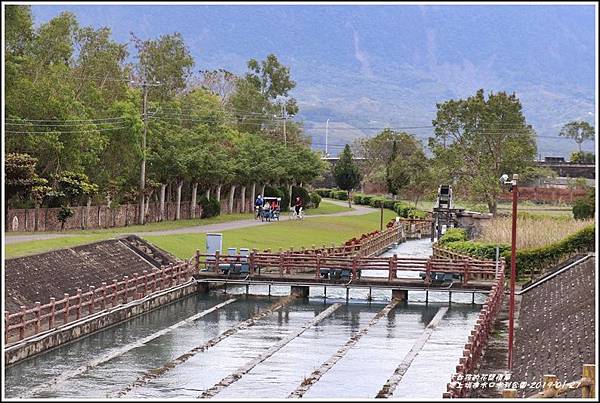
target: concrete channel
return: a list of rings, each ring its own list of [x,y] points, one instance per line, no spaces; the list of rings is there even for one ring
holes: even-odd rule
[[[226,290],[218,289],[206,294],[193,294],[173,303],[120,324],[7,367],[5,373],[5,396],[11,398],[23,397],[44,398],[92,398],[125,397],[129,399],[150,398],[215,398],[219,399],[304,397],[309,398],[375,398],[384,388],[389,398],[440,398],[454,369],[485,296],[476,294],[475,305],[470,295],[453,295],[449,305],[447,292],[431,293],[409,292],[407,301],[391,303],[391,290],[350,289],[348,301],[344,289],[327,289],[325,297],[322,287],[311,287],[308,299],[288,297],[291,286],[276,286],[252,285],[246,295],[246,286],[232,286]],[[429,239],[405,242],[391,253],[416,256],[430,255]],[[318,379],[310,378],[318,372]]]

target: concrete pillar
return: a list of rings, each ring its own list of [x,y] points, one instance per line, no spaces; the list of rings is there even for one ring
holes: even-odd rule
[[[307,298],[309,295],[309,286],[291,286],[291,295],[292,295],[299,298]]]
[[[197,288],[197,293],[202,294],[207,294],[209,291],[209,283],[207,282],[199,282],[196,284]]]
[[[392,297],[393,299],[397,299],[404,302],[408,300],[408,290],[393,289],[392,292]]]

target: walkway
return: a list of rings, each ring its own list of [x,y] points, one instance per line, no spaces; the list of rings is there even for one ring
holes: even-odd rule
[[[117,234],[119,237],[128,235],[149,236],[156,236],[180,234],[201,233],[217,232],[242,228],[252,227],[262,225],[276,224],[276,222],[265,222],[254,219],[241,220],[207,225],[200,225],[168,230],[126,232]],[[67,237],[78,236],[77,233],[58,234],[52,233],[42,233],[27,235],[18,235],[12,236],[5,233],[5,244],[11,244],[25,242]],[[352,216],[363,215],[379,210],[374,208],[357,205],[353,205],[353,210],[329,214],[317,214],[313,215],[307,214],[304,218]],[[328,203],[344,206],[347,206],[347,202],[327,200]],[[290,218],[286,215],[282,215],[281,220],[285,221]]]

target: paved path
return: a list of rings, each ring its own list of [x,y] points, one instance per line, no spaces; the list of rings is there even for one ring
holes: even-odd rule
[[[246,219],[215,224],[193,226],[168,230],[129,232],[118,233],[119,236],[135,235],[142,236],[154,236],[195,233],[203,233],[216,232],[262,225],[272,225],[278,222],[265,222],[254,219]],[[13,236],[5,234],[5,244],[11,244],[23,242],[75,236],[78,234],[46,234],[42,233],[27,235],[17,235]],[[348,216],[363,215],[379,210],[369,207],[353,205],[354,210],[330,214],[325,214],[305,215],[306,219],[317,217],[331,217]],[[334,204],[342,206],[347,206],[347,202],[327,200],[328,203]],[[289,215],[281,215],[281,222],[289,220]]]

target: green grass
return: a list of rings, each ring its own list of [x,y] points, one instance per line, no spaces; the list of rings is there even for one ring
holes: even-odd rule
[[[45,252],[51,250],[76,246],[112,238],[118,234],[95,234],[91,235],[87,235],[63,237],[44,240],[23,242],[5,245],[4,254],[5,258],[12,258]]]
[[[228,222],[252,218],[253,214],[235,214],[218,216],[207,219],[200,219],[172,221],[157,223],[151,223],[144,226],[137,225],[126,227],[103,229],[56,232],[43,232],[56,234],[75,235],[44,240],[5,244],[4,258],[12,258],[45,252],[51,250],[75,246],[113,238],[127,233],[166,230]],[[350,210],[346,207],[326,202],[322,202],[318,209],[308,209],[308,215],[325,214],[331,214]],[[195,250],[195,246],[191,246],[190,240],[197,240],[204,246],[205,234],[181,234],[183,235],[148,236],[148,238],[157,239],[168,237],[175,239],[179,236],[186,238],[189,242],[183,246],[184,250]],[[282,215],[280,225],[287,226],[295,224],[303,224],[328,217],[318,217],[302,222],[289,222],[287,215]],[[245,229],[233,230],[241,234],[252,233],[260,228],[243,228]],[[338,219],[346,218],[362,222],[362,216],[354,217],[330,217]],[[20,233],[11,233],[11,235],[32,235],[30,231]],[[175,240],[170,249],[177,250],[179,246]],[[277,242],[277,246],[263,246],[274,248],[287,247],[293,244],[281,246]],[[342,240],[350,238],[356,234],[352,234]],[[168,244],[171,240],[165,240]]]
[[[365,215],[344,217],[317,217],[302,221],[284,220],[278,223],[257,227],[223,231],[223,249],[234,247],[238,248],[243,247],[260,250],[269,249],[276,251],[280,248],[285,250],[292,246],[296,249],[303,247],[310,248],[313,244],[319,246],[325,243],[329,246],[332,242],[337,245],[353,237],[379,228],[380,220],[380,212],[376,212]],[[178,234],[174,235],[154,236],[143,236],[143,238],[182,259],[186,259],[192,257],[196,249],[205,252],[205,234]],[[384,210],[384,224],[396,216],[393,212]]]
[[[319,207],[315,209],[309,209],[305,211],[306,215],[328,214],[332,214],[349,211],[354,210],[345,206],[341,206],[337,204],[331,203],[330,201],[323,199],[319,205]]]
[[[82,230],[50,231],[40,232],[46,234],[74,234],[79,235],[102,234],[116,234],[165,230],[207,225],[235,221],[253,218],[253,213],[238,213],[234,214],[226,214],[204,219],[189,219],[173,221],[166,221],[154,223],[149,223],[145,225],[132,225],[125,227],[120,227],[101,229]],[[9,236],[14,235],[31,235],[33,232],[11,232]]]

